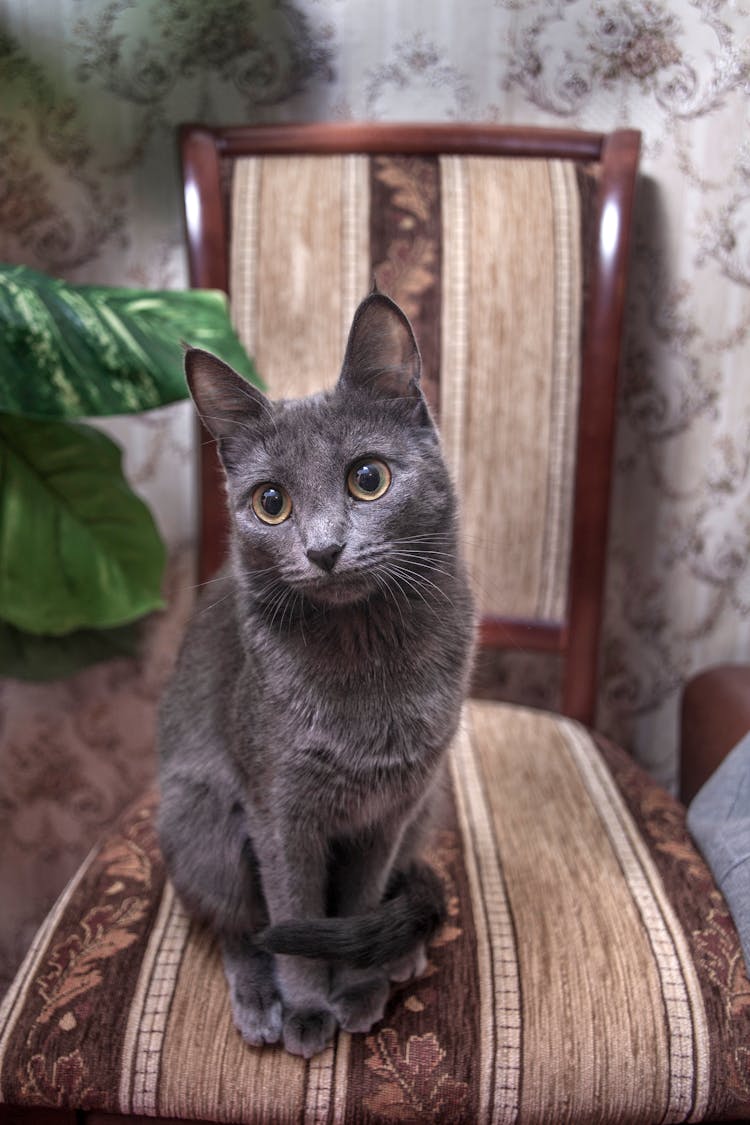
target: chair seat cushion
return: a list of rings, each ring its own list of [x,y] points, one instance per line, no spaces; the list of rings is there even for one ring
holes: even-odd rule
[[[154,830],[155,792],[144,796],[84,864],[42,927],[0,1010],[0,1101],[19,1107],[53,1106],[220,1122],[310,1121],[425,1122],[671,1121],[742,1118],[750,1114],[750,990],[738,939],[724,900],[686,833],[684,809],[619,750],[569,720],[506,704],[471,702],[452,750],[444,816],[431,841],[430,859],[446,884],[450,918],[430,948],[427,971],[418,981],[394,987],[383,1021],[367,1035],[339,1034],[330,1049],[306,1063],[276,1047],[250,1048],[234,1030],[218,951],[213,936],[186,916],[165,875]]]

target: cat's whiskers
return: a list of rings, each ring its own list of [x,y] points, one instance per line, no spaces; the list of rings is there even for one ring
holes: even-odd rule
[[[471,554],[475,552],[483,555],[497,547],[497,539],[477,529],[470,533],[465,529],[461,529],[457,537],[458,542],[464,551]],[[481,568],[472,567],[472,582],[474,590],[480,604],[488,604],[492,602],[493,592],[493,583],[491,577],[486,573],[482,573]],[[423,536],[405,537],[401,542],[407,543],[410,539],[433,538],[429,535]],[[446,535],[442,537],[447,541],[451,537]],[[518,651],[528,651],[520,647]]]
[[[411,555],[417,558],[423,558],[428,560],[437,559],[442,560],[446,558],[451,559],[455,557],[455,552],[422,550],[411,551],[393,550],[396,546],[406,540],[390,540],[361,551],[358,557],[358,562],[364,566],[373,564],[401,553]]]
[[[274,566],[260,569],[235,570],[234,574],[239,577],[246,577],[250,578],[269,573],[278,569]],[[202,582],[184,587],[185,589],[198,590],[212,583],[229,580],[227,573],[216,576],[212,578],[203,580]]]
[[[405,600],[408,604],[409,600],[408,593],[402,586],[398,578],[393,574],[380,571],[380,575],[385,583],[389,591],[391,590],[390,580],[392,580],[395,585],[398,592]],[[394,601],[398,606],[398,599],[394,593]],[[404,620],[402,614],[402,621]]]
[[[387,563],[385,567],[386,572],[397,584],[401,588],[408,602],[410,599],[408,593],[404,588],[404,585],[413,591],[413,592],[424,604],[429,611],[438,617],[436,609],[424,595],[411,574],[392,563]]]
[[[452,543],[455,537],[452,533],[444,532],[426,532],[421,534],[402,537],[390,540],[393,545],[415,543],[430,540],[436,542],[443,542]]]
[[[390,563],[391,568],[400,574],[400,576],[411,581],[415,589],[419,590],[420,584],[424,587],[428,586],[445,599],[450,604],[452,604],[451,600],[444,590],[443,590],[435,583],[421,574],[412,570],[408,570],[404,567],[396,563]],[[424,596],[419,591],[420,595],[426,604],[430,604]]]
[[[448,551],[418,550],[404,551],[403,548],[393,548],[398,553],[403,553],[415,557],[429,559],[451,559],[455,558],[455,552]]]
[[[388,556],[412,560],[423,563],[427,565],[436,566],[443,564],[447,558],[454,558],[447,553],[433,554],[428,552],[414,551],[407,551],[396,549],[388,552]]]
[[[391,540],[387,545],[389,549],[410,550],[421,556],[429,557],[455,559],[457,551],[457,538],[449,535],[441,536],[426,535],[422,537],[407,537]],[[438,545],[442,543],[447,548],[444,550]]]
[[[367,563],[396,555],[429,561],[451,559],[455,559],[455,552],[422,550],[405,550],[395,547],[395,541],[391,541],[370,549],[369,553],[360,557],[360,561]]]
[[[451,605],[451,600],[445,592],[427,577],[425,572],[439,574],[451,580],[455,577],[453,573],[443,568],[434,560],[421,551],[403,551],[393,550],[391,544],[402,540],[395,540],[390,543],[381,545],[360,556],[360,561],[367,564],[366,572],[373,577],[378,572],[388,571],[395,579],[397,569],[399,578],[403,581],[428,604],[418,587],[421,580],[423,590],[429,586]],[[435,554],[440,562],[444,562],[444,556],[453,557],[449,552],[440,552]],[[399,590],[406,595],[403,586],[399,582]]]
[[[273,591],[271,597],[266,600],[262,597],[261,600],[266,614],[270,614],[268,621],[269,628],[273,628],[274,624],[279,612],[286,604],[289,594],[289,589],[279,582]]]
[[[430,587],[437,593],[447,598],[447,594],[440,583],[440,578],[446,578],[452,581],[453,575],[441,568],[426,566],[417,567],[412,560],[401,560],[396,557],[391,560],[416,582],[421,582]],[[432,575],[437,581],[432,581],[428,575]]]
[[[422,541],[406,539],[398,539],[392,540],[385,544],[386,549],[395,550],[409,550],[422,555],[447,557],[452,558],[456,556],[456,542],[448,538],[444,540],[445,550],[439,545],[434,545],[431,536]]]
[[[295,610],[300,599],[300,594],[294,590],[290,590],[282,615],[278,631],[283,632],[286,619],[287,612],[289,612],[289,618],[287,630],[289,636],[291,633]]]
[[[433,560],[415,552],[407,552],[391,551],[388,557],[398,560],[407,567],[413,567],[418,574],[424,570],[433,573],[442,575],[450,579],[454,577],[452,572],[439,565]]]
[[[235,591],[232,589],[216,601],[207,606],[201,607],[201,609],[197,611],[196,616],[201,616],[209,610],[214,608],[230,597],[234,596]]]
[[[227,581],[227,575],[220,575],[210,579],[206,579],[199,583],[187,585],[182,589],[193,590],[199,590],[210,584],[221,581]]]
[[[376,569],[371,572],[376,585],[386,601],[390,598],[398,612],[404,634],[406,634],[406,625],[398,599],[393,593],[388,585],[384,576],[380,574]]]
[[[275,605],[269,624],[269,628],[274,629],[278,618],[279,624],[277,631],[281,632],[281,626],[288,602],[289,594],[285,591],[280,593]]]
[[[281,582],[275,596],[269,602],[266,607],[271,613],[269,628],[276,628],[279,634],[283,633],[286,626],[287,633],[291,634],[296,615],[299,622],[303,642],[307,648],[307,638],[304,628],[304,620],[305,602],[303,594],[298,590]]]
[[[419,552],[401,551],[391,549],[389,545],[385,545],[378,553],[377,563],[384,564],[387,569],[396,569],[402,577],[407,577],[417,584],[420,580],[424,586],[428,586],[450,603],[450,599],[444,590],[422,572],[426,571],[436,574],[440,574],[450,579],[454,578],[453,574]]]
[[[462,530],[453,537],[447,537],[444,541],[460,551],[464,549],[482,547],[495,547],[498,542],[496,538],[485,535],[478,531],[473,533],[469,533]]]
[[[387,574],[402,595],[407,604],[413,604],[413,598],[409,593],[409,589],[423,602],[427,610],[434,616],[439,619],[440,615],[435,608],[423,595],[416,585],[405,572],[396,573],[393,567],[389,567]]]
[[[281,613],[278,622],[277,632],[281,635],[283,634],[285,618],[292,598],[291,592],[286,591],[281,604]]]
[[[259,602],[264,603],[269,600],[269,594],[276,595],[279,585],[275,577],[270,577],[262,581],[251,586],[250,591],[252,597]]]
[[[301,608],[299,616],[300,632],[304,647],[307,647],[307,639],[304,626],[305,608],[304,597],[299,593],[295,591],[295,610],[298,601]]]

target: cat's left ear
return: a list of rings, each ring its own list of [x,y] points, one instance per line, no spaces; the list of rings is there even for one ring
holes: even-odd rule
[[[197,348],[187,347],[184,357],[186,377],[191,396],[206,427],[218,441],[235,436],[263,415],[271,414],[270,405],[264,394],[243,378],[228,365],[211,353]]]
[[[426,409],[419,385],[421,370],[421,358],[416,340],[408,319],[396,303],[380,292],[373,292],[361,302],[355,313],[346,349],[339,385],[345,387],[355,387],[379,399],[411,400],[415,408]]]

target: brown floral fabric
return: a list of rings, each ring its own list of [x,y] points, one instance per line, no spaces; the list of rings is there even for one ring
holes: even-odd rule
[[[451,807],[448,827],[437,833],[429,856],[444,882],[448,905],[448,922],[432,944],[427,970],[419,980],[394,990],[382,1024],[365,1037],[354,1037],[351,1044],[351,1073],[360,1092],[362,1122],[474,1121],[478,1119],[478,1073],[476,1056],[466,1048],[481,1034],[478,1024],[478,983],[472,972],[475,944],[472,912],[462,908],[469,895],[454,811]],[[444,1027],[446,1009],[450,1011],[451,1029]]]
[[[8,679],[0,680],[0,941],[0,998],[10,983],[40,924],[93,845],[155,776],[154,742],[157,704],[170,670],[194,596],[194,552],[184,549],[171,555],[164,586],[167,609],[153,615],[146,624],[140,656],[111,660],[86,669],[66,679],[48,683],[29,683]]]
[[[127,813],[118,831],[104,844],[63,903],[56,908],[61,921],[32,980],[25,980],[23,970],[5,999],[11,1014],[23,1002],[24,1016],[6,1046],[6,1057],[14,1060],[12,1079],[3,1081],[4,1099],[26,1105],[116,1109],[116,1053],[111,1049],[122,1040],[129,1009],[122,999],[128,997],[139,974],[145,936],[154,918],[165,876],[152,821],[157,799],[152,792]]]
[[[439,416],[440,332],[441,275],[440,180],[437,157],[384,155],[374,157],[370,163],[370,256],[374,276],[380,288],[397,302],[409,316],[420,346],[423,364],[422,384],[431,409]]]
[[[735,932],[706,867],[685,836],[682,810],[618,751],[570,721],[516,706],[471,702],[450,757],[451,789],[428,853],[445,886],[449,919],[431,946],[424,976],[394,988],[383,1021],[365,1036],[338,1035],[326,1052],[306,1062],[279,1048],[249,1048],[233,1028],[217,942],[188,917],[165,878],[154,830],[155,794],[138,801],[76,876],[44,925],[0,1008],[0,1101],[12,1105],[69,1107],[157,1117],[230,1122],[427,1123],[677,1121],[746,1116],[750,1109],[747,1081],[750,1040],[750,991]]]

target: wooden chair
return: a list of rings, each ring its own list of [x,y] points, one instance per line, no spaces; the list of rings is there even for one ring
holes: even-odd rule
[[[311,1062],[245,1046],[233,1029],[218,954],[210,935],[187,918],[165,878],[153,830],[154,794],[145,795],[84,866],[41,931],[0,1012],[0,1096],[16,1119],[54,1106],[99,1125],[111,1114],[234,1122],[644,1122],[743,1118],[750,1112],[750,990],[728,909],[685,831],[684,810],[617,748],[588,730],[594,714],[617,372],[639,137],[634,131],[601,134],[476,126],[307,125],[242,128],[184,127],[181,138],[191,282],[228,291],[238,330],[273,395],[302,394],[336,378],[348,321],[373,277],[411,316],[425,361],[425,384],[459,488],[470,560],[482,615],[481,645],[557,654],[563,666],[560,714],[473,699],[451,755],[451,791],[429,854],[449,893],[449,922],[432,946],[426,975],[394,991],[383,1021],[366,1036],[343,1036]],[[219,469],[210,442],[201,442],[201,578],[209,578],[223,556],[226,530]]]

